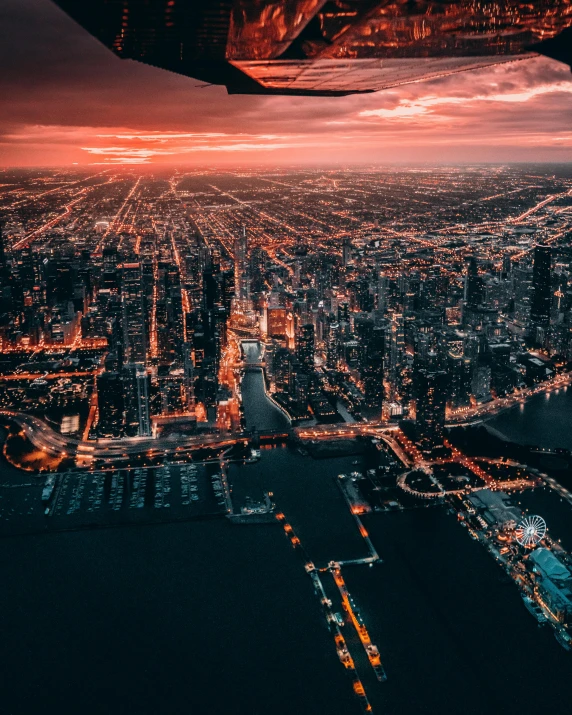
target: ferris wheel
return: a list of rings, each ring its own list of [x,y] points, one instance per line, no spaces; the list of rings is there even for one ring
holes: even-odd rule
[[[532,548],[536,546],[544,537],[547,529],[545,520],[541,517],[537,515],[525,517],[521,520],[516,529],[516,538],[519,544],[525,547]]]

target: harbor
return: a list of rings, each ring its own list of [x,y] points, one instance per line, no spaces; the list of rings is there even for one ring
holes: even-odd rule
[[[17,483],[18,472],[13,475],[11,488],[0,486],[0,533],[8,535],[88,528],[98,528],[124,525],[213,518],[227,514],[231,508],[231,498],[218,462],[166,464],[162,467],[99,471],[71,471],[36,477],[33,482]]]
[[[7,702],[14,712],[33,713],[32,703],[39,693],[52,709],[66,711],[58,676],[62,670],[71,676],[64,700],[80,697],[81,682],[74,643],[82,642],[82,668],[89,667],[94,680],[112,679],[116,693],[140,713],[155,713],[159,707],[176,713],[193,707],[197,712],[237,712],[236,692],[241,692],[238,712],[256,712],[261,697],[272,704],[271,712],[347,714],[367,711],[405,715],[432,712],[531,714],[543,706],[546,688],[552,693],[552,713],[567,714],[570,657],[547,625],[540,626],[510,577],[477,539],[473,539],[447,507],[389,509],[353,514],[356,494],[340,487],[340,475],[366,474],[370,466],[362,455],[313,459],[295,447],[273,446],[242,462],[170,466],[152,476],[157,491],[148,492],[151,472],[132,470],[115,477],[91,475],[73,485],[64,483],[62,503],[51,519],[72,520],[91,506],[90,519],[102,508],[124,528],[83,530],[6,538],[2,565],[9,588],[2,628],[13,655],[9,668]],[[572,547],[571,504],[549,487],[536,487],[514,497],[519,508],[544,515],[552,538]],[[265,503],[266,493],[292,531],[287,531],[277,518],[270,523],[232,524],[225,517],[223,478],[224,474],[236,513]],[[224,659],[216,664],[224,689],[201,691],[215,657],[196,662],[195,650],[212,653],[212,641],[225,644]],[[218,515],[211,520],[165,523],[165,515],[178,508],[190,512],[205,498]],[[250,373],[255,379],[242,390],[251,406],[264,396],[261,374]],[[91,615],[78,634],[70,604],[84,602]],[[122,514],[162,514],[156,521],[125,524]],[[39,642],[40,670],[30,662],[26,643]],[[144,670],[147,683],[135,692],[124,684]],[[89,693],[94,715],[106,707],[99,693]],[[115,636],[118,625],[126,635],[125,645],[117,644]],[[34,492],[44,519],[40,480]],[[108,584],[101,594],[90,596],[94,583]],[[61,486],[56,485],[50,503],[56,506]],[[379,558],[371,566],[369,540]],[[534,678],[530,677],[530,654],[535,653]],[[274,691],[287,693],[275,707]],[[30,484],[30,475],[20,475],[21,485]],[[79,498],[80,510],[66,513]],[[365,643],[359,632],[363,624],[367,632]],[[377,654],[384,672],[376,672]],[[160,704],[155,687],[161,682]],[[8,486],[0,492],[5,504]],[[3,482],[15,481],[14,471]]]

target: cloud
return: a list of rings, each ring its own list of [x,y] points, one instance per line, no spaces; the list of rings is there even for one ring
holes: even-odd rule
[[[154,157],[178,157],[195,152],[270,152],[304,146],[304,143],[298,143],[290,141],[276,142],[260,142],[266,137],[249,137],[249,141],[238,140],[234,137],[222,134],[201,135],[189,134],[159,134],[155,135],[119,134],[113,138],[142,141],[146,143],[154,142],[158,145],[154,148],[135,148],[131,146],[112,146],[82,147],[82,151],[86,152],[91,155],[104,156],[110,161],[118,162],[122,160],[132,163],[147,163]],[[203,143],[214,139],[224,140],[224,143]],[[191,139],[191,143],[181,143],[186,139]],[[104,138],[109,135],[97,135]]]
[[[572,82],[559,81],[555,83],[523,88],[519,91],[498,92],[498,83],[491,83],[491,87],[495,92],[484,94],[451,96],[445,95],[441,96],[433,95],[422,96],[415,100],[403,99],[393,108],[370,109],[359,112],[359,117],[375,117],[400,121],[404,119],[421,116],[425,118],[429,115],[434,119],[439,119],[439,115],[432,115],[433,109],[440,107],[450,107],[487,102],[498,103],[526,103],[541,96],[561,93],[572,94]]]
[[[191,79],[134,62],[120,60],[75,24],[52,3],[41,0],[1,0],[0,15],[0,165],[86,164],[95,162],[213,164],[251,163],[366,163],[374,161],[433,161],[514,160],[571,159],[570,116],[571,75],[567,66],[541,58],[515,62],[371,94],[331,98],[250,96],[228,95],[222,87],[201,88]]]

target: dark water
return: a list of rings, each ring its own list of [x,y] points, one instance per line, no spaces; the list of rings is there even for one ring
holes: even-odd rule
[[[502,413],[488,422],[490,426],[495,428],[509,439],[520,443],[547,447],[561,447],[572,449],[572,388],[568,387],[555,392],[538,395],[522,405],[518,405]]]
[[[229,474],[233,488],[233,496],[241,499],[244,494],[258,498],[263,491],[273,491],[275,502],[284,513],[317,565],[324,566],[332,559],[352,559],[365,557],[369,554],[336,481],[337,474],[351,472],[357,468],[352,464],[355,457],[313,460],[287,448],[263,450],[261,461],[253,465],[232,465]]]
[[[244,375],[242,387],[243,406],[247,429],[270,430],[278,430],[290,427],[288,419],[266,396],[264,389],[264,377],[261,368],[250,368]],[[246,364],[259,362],[261,353],[258,343],[250,342],[243,342],[243,348]]]
[[[559,646],[548,627],[540,628],[526,610],[516,587],[502,578],[503,572],[485,550],[462,529],[453,517],[440,510],[419,510],[371,516],[364,519],[373,541],[385,562],[379,567],[345,569],[345,579],[379,648],[388,676],[374,704],[380,703],[379,711],[395,715],[419,713],[441,713],[483,715],[490,713],[532,714],[543,708],[554,714],[563,715],[570,712],[568,683],[572,664],[570,655]]]
[[[278,525],[231,525],[224,519],[206,522],[118,528],[2,539],[1,548],[2,590],[0,664],[3,676],[1,711],[14,715],[97,713],[229,715],[282,713],[340,715],[360,713],[348,680],[338,661],[317,600],[301,562]],[[372,515],[363,519],[384,563],[374,567],[344,567],[346,582],[382,655],[389,680],[368,692],[376,713],[462,715],[570,713],[569,685],[572,659],[556,642],[549,628],[540,628],[525,609],[515,586],[506,580],[494,560],[442,509],[429,509]],[[367,555],[364,543],[335,483],[336,474],[355,470],[354,458],[313,460],[287,448],[264,449],[259,463],[229,468],[235,498],[271,490],[315,564]],[[539,490],[523,495],[524,506],[544,515],[554,537],[572,545],[572,510],[551,493]],[[281,414],[264,396],[261,373],[248,372],[243,387],[246,411],[262,430],[280,423]]]
[[[239,527],[221,521],[145,527],[134,527],[5,539],[1,545],[2,606],[0,610],[2,686],[1,712],[14,715],[59,714],[175,714],[324,712],[351,713],[354,703],[320,614],[309,580],[278,526]]]

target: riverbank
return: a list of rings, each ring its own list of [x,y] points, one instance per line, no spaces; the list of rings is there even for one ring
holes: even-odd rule
[[[241,383],[242,405],[247,429],[262,431],[266,430],[270,431],[288,429],[291,423],[290,417],[284,408],[276,403],[267,392],[263,371],[261,367],[250,367],[245,372]],[[249,341],[242,343],[243,352],[246,365],[258,365],[261,359],[262,349],[260,343]]]

